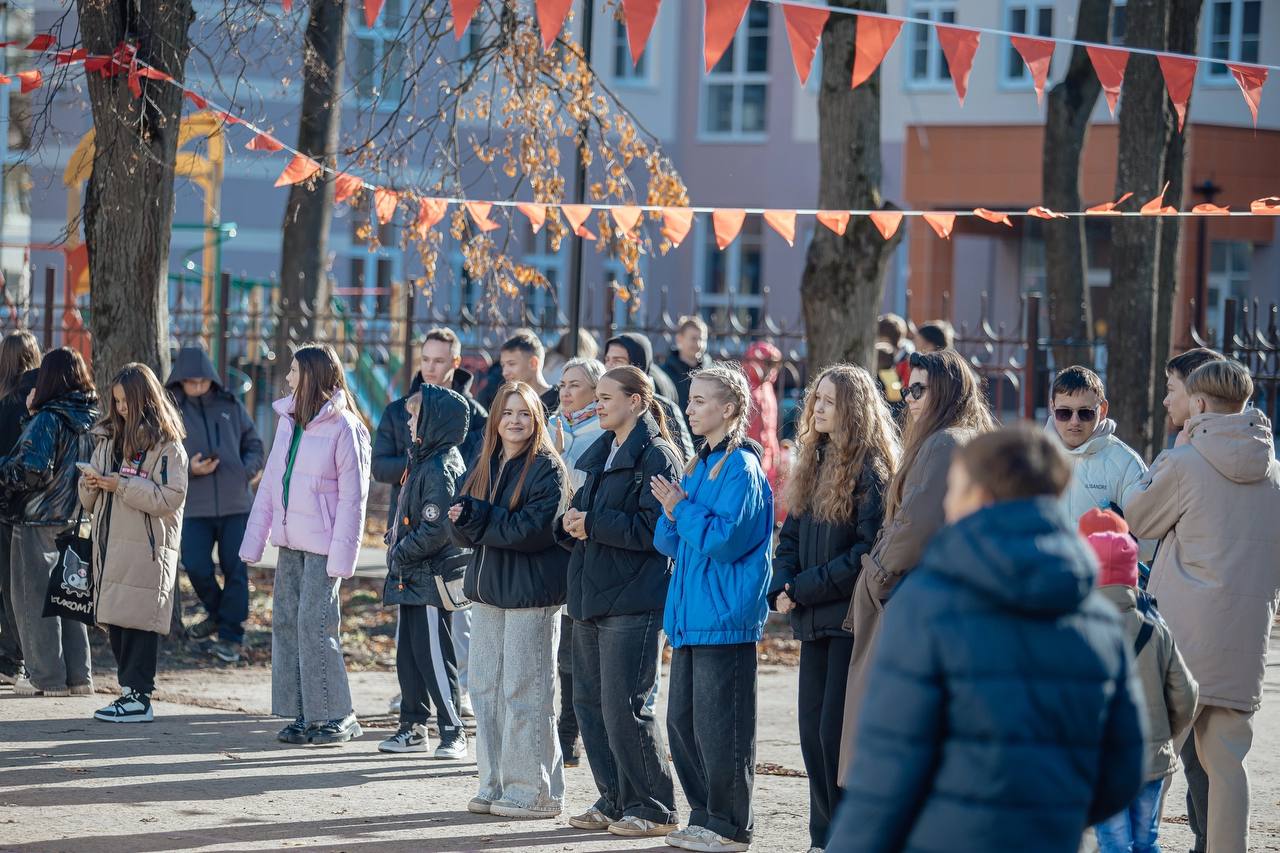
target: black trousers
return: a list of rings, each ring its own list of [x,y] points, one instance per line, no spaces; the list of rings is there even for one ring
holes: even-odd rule
[[[1195,745],[1195,736],[1187,738],[1181,753],[1181,757],[1188,786],[1186,800],[1189,827],[1194,835],[1194,845],[1191,853],[1205,853],[1207,847],[1209,779],[1198,758]]]
[[[110,646],[117,663],[119,683],[123,692],[127,688],[149,697],[154,691],[161,634],[148,631],[111,625],[108,629]]]
[[[559,646],[557,652],[557,665],[560,687],[561,709],[557,725],[557,730],[562,753],[566,756],[576,754],[576,746],[579,736],[579,726],[574,707],[573,644],[573,629],[574,621],[566,614],[562,613],[561,620]]]
[[[396,661],[401,695],[400,724],[426,724],[431,716],[430,704],[435,706],[438,726],[442,732],[460,729],[464,725],[458,710],[459,692],[456,655],[452,638],[450,614],[434,607],[418,605],[401,605]]]
[[[668,708],[668,727],[670,750],[675,769],[690,806],[689,825],[707,828],[722,836],[743,843],[750,843],[753,829],[752,795],[755,767],[757,661],[755,643],[716,646],[683,646],[673,650]]]
[[[837,782],[848,670],[853,648],[853,637],[836,637],[803,642],[801,646],[798,698],[798,712],[800,745],[809,781],[810,797],[809,831],[812,847],[825,848],[841,793]]]
[[[13,526],[5,523],[0,523],[0,671],[15,675],[22,667],[23,657],[14,617],[14,605],[11,592],[11,547]]]

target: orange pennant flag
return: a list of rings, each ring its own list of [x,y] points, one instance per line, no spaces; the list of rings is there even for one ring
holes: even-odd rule
[[[43,82],[43,77],[39,68],[20,72],[16,75],[20,82],[20,93],[27,93],[40,88]]]
[[[559,34],[574,0],[536,0],[537,14],[544,50],[549,49]]]
[[[375,213],[380,224],[386,224],[392,220],[399,203],[399,195],[393,191],[378,187],[374,191],[375,207]]]
[[[303,154],[297,154],[277,179],[274,185],[277,188],[304,182],[320,172],[321,166],[319,162]]]
[[[1042,102],[1044,90],[1049,72],[1054,50],[1054,43],[1048,40],[1019,36],[1011,36],[1010,41],[1023,60],[1032,76],[1038,103]]]
[[[865,16],[856,16],[855,56],[850,87],[855,88],[867,80],[876,71],[899,34],[902,27],[901,21]]]
[[[979,45],[980,34],[974,31],[939,25],[936,29],[939,42],[946,57],[960,103],[963,106],[967,91],[967,86],[974,59]]]
[[[674,247],[678,247],[688,235],[693,223],[694,212],[687,208],[667,207],[662,209],[663,223],[662,235],[672,243]]]
[[[625,205],[612,208],[610,212],[614,221],[623,233],[628,234],[633,231],[639,222],[643,213],[639,206]]]
[[[24,50],[36,52],[43,52],[56,43],[55,37],[51,34],[46,33],[37,35],[25,46]]]
[[[1178,129],[1181,133],[1185,123],[1187,107],[1193,86],[1197,65],[1197,60],[1161,54],[1158,59],[1170,98],[1173,103],[1178,119]]]
[[[12,78],[4,74],[0,74],[0,85],[4,85],[6,86],[12,83]]]
[[[930,225],[938,236],[943,239],[950,239],[953,230],[956,217],[955,214],[945,213],[925,213],[923,216],[924,220]]]
[[[208,100],[194,91],[183,89],[183,96],[198,110],[202,110],[208,108]]]
[[[384,0],[364,0],[364,16],[367,28],[373,29],[382,10],[384,4]]]
[[[561,209],[577,237],[588,240],[596,240],[595,234],[585,226],[585,222],[592,212],[592,207],[584,204],[561,205]]]
[[[293,4],[291,0],[282,0],[282,6],[285,13],[291,13]]]
[[[1027,210],[1028,215],[1046,220],[1061,219],[1066,219],[1070,218],[1066,214],[1056,212],[1042,206],[1036,206]]]
[[[335,177],[334,181],[335,185],[335,203],[341,203],[346,201],[352,197],[363,188],[363,181],[358,177],[344,173],[338,173]]]
[[[1014,227],[1012,222],[1007,214],[994,211],[984,208],[977,208],[972,212],[980,218],[993,223],[999,224],[1003,224],[1009,227]]]
[[[453,20],[453,28],[456,41],[460,41],[471,21],[479,5],[480,0],[451,0],[451,5]]]
[[[898,230],[903,218],[903,214],[895,211],[875,211],[868,215],[885,240],[891,239]]]
[[[483,232],[493,231],[499,227],[498,223],[493,221],[489,218],[489,214],[492,208],[492,204],[488,202],[469,201],[463,203],[476,226]]]
[[[715,209],[712,214],[713,225],[717,243],[720,250],[727,248],[736,238],[745,220],[745,211],[741,209]]]
[[[633,66],[638,62],[644,51],[653,28],[659,8],[660,0],[621,0],[627,29],[628,44]]]
[[[1118,214],[1116,208],[1130,198],[1134,194],[1131,192],[1126,192],[1114,202],[1108,202],[1090,207],[1086,210],[1086,214]]]
[[[1233,64],[1227,64],[1240,89],[1252,116],[1255,129],[1257,125],[1257,120],[1263,86],[1268,78],[1268,69],[1252,66]]]
[[[783,4],[782,9],[794,64],[802,86],[807,84],[818,45],[830,12],[825,9],[788,5]]]
[[[284,147],[278,140],[266,133],[259,133],[244,147],[248,150],[267,152],[276,152],[282,150]]]
[[[533,233],[537,234],[544,225],[546,216],[546,207],[544,204],[528,203],[517,203],[517,209],[529,219]]]
[[[1216,205],[1208,203],[1202,203],[1193,207],[1192,212],[1196,214],[1205,215],[1228,215],[1230,212],[1229,207]]]
[[[842,237],[845,233],[851,216],[847,211],[837,211],[824,210],[816,212],[816,220],[825,226],[836,234]]]
[[[1130,54],[1123,49],[1090,46],[1086,48],[1106,97],[1111,116],[1114,117],[1123,82],[1125,68]]]
[[[763,215],[765,222],[787,241],[789,246],[794,246],[795,238],[796,212],[792,210],[766,210]]]
[[[1171,206],[1164,206],[1164,196],[1167,191],[1170,183],[1166,182],[1159,195],[1149,201],[1142,206],[1140,210],[1141,214],[1146,215],[1161,215],[1176,214],[1178,211]]]
[[[704,35],[704,48],[705,70],[710,73],[730,44],[751,0],[705,0]]]
[[[1280,215],[1280,197],[1272,196],[1254,200],[1251,204],[1251,213],[1255,215]]]
[[[414,227],[420,239],[426,239],[428,232],[445,217],[448,205],[446,201],[436,198],[422,198],[419,202],[419,212]]]

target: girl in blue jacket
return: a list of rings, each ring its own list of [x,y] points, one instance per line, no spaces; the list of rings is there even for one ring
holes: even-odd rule
[[[655,476],[651,488],[665,511],[655,530],[654,547],[676,561],[665,607],[664,629],[674,649],[671,666],[668,729],[672,760],[691,807],[688,827],[666,836],[670,845],[694,851],[745,851],[750,845],[753,823],[751,796],[754,778],[756,715],[756,649],[767,615],[774,511],[772,491],[761,466],[761,449],[747,438],[751,394],[746,378],[736,365],[721,363],[693,374],[687,413],[692,431],[706,440],[679,485]]]

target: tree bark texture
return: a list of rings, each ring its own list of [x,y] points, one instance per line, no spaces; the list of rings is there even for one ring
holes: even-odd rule
[[[887,242],[867,217],[853,217],[842,237],[819,224],[808,248],[801,286],[810,368],[816,370],[841,360],[873,368],[876,321],[884,290],[884,277],[889,259],[901,238],[901,229]],[[833,13],[822,36],[823,64],[818,107],[820,173],[818,207],[824,209],[872,209],[884,207],[879,186],[882,175],[880,128],[880,71],[856,89],[850,89],[854,51],[856,17]],[[884,0],[843,0],[834,5],[869,11],[886,11]]]
[[[1155,333],[1155,354],[1152,378],[1156,401],[1160,399],[1164,377],[1163,365],[1171,353],[1173,333],[1172,327],[1178,290],[1183,228],[1183,219],[1170,217],[1161,220],[1160,255],[1157,268],[1157,303]],[[1199,25],[1203,0],[1172,0],[1168,49],[1180,53],[1193,54],[1197,52]],[[1175,124],[1170,127],[1165,155],[1165,175],[1169,185],[1165,200],[1168,205],[1181,209],[1186,195],[1185,133],[1178,133]],[[1154,449],[1165,446],[1167,417],[1161,405],[1154,404],[1151,420]]]
[[[1090,119],[1102,89],[1085,48],[1076,45],[1072,51],[1069,67],[1063,79],[1049,90],[1043,154],[1043,203],[1052,210],[1081,210],[1080,178],[1082,156]],[[1057,370],[1073,364],[1092,365],[1093,324],[1088,285],[1088,261],[1084,219],[1077,218],[1044,223],[1049,329]],[[1112,2],[1108,0],[1079,0],[1075,39],[1093,42],[1108,42]]]
[[[125,72],[112,77],[86,74],[95,133],[95,149],[83,207],[92,301],[90,328],[94,339],[94,376],[101,390],[124,363],[139,362],[149,365],[164,380],[169,365],[168,264],[174,204],[174,172],[183,102],[181,89],[162,81],[140,80],[142,98],[133,97]],[[182,80],[189,47],[188,29],[195,16],[190,0],[78,0],[77,7],[83,43],[89,54],[111,55],[121,43],[137,46],[137,60]]]
[[[317,337],[318,316],[327,313],[329,302],[328,269],[329,238],[335,190],[331,174],[323,173],[312,180],[291,187],[283,227],[281,270],[281,293],[276,350],[277,359],[286,359],[294,348]],[[347,0],[310,0],[308,25],[305,33],[303,90],[297,149],[330,168],[335,168],[344,81],[344,55],[347,9]]]
[[[1144,457],[1152,458],[1155,440],[1151,424],[1154,410],[1156,283],[1162,231],[1161,220],[1155,217],[1123,217],[1113,221],[1110,308],[1107,336],[1108,358],[1107,382],[1112,416],[1117,422],[1119,436]],[[1134,191],[1136,204],[1157,196],[1164,182],[1167,138],[1176,123],[1156,58],[1148,55],[1131,54],[1126,70],[1120,109],[1117,191]],[[1132,0],[1128,5],[1128,45],[1164,50],[1169,35],[1170,0]]]

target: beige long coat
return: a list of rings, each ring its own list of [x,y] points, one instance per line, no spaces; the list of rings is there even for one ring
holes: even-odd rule
[[[173,442],[153,448],[145,457],[136,476],[122,476],[115,495],[89,489],[81,478],[80,497],[86,511],[93,515],[93,565],[96,588],[96,619],[101,624],[169,634],[173,590],[178,566],[183,513],[188,481],[188,458],[181,443]],[[99,432],[91,464],[99,472],[111,473],[111,442]]]
[[[1131,532],[1142,539],[1162,539],[1148,586],[1200,690],[1199,703],[1250,712],[1260,708],[1268,641],[1280,597],[1280,468],[1275,457],[1271,424],[1263,413],[1252,409],[1234,415],[1204,414],[1191,419],[1186,425],[1187,443],[1162,453],[1124,509]]]

